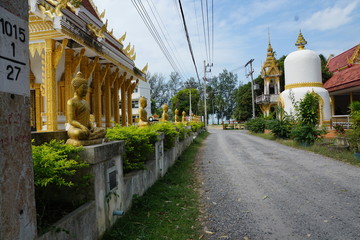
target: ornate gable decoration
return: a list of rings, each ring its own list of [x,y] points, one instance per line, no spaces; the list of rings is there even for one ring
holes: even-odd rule
[[[348,60],[348,64],[360,64],[360,45],[359,43],[355,50],[350,59]]]
[[[262,76],[263,78],[271,76],[273,77],[275,76],[279,76],[281,75],[281,71],[279,70],[277,62],[271,45],[270,40],[269,41],[267,52],[267,57],[262,69]]]

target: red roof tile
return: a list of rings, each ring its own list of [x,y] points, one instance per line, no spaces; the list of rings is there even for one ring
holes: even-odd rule
[[[348,63],[348,59],[350,59],[354,52],[357,46],[357,45],[348,50],[330,59],[327,65],[327,66],[329,69],[329,71],[334,72],[338,70],[336,69],[346,66]]]
[[[348,88],[358,86],[360,86],[360,64],[357,64],[339,72],[335,72],[333,76],[326,82],[325,81],[324,88],[325,88],[330,92],[331,92]]]

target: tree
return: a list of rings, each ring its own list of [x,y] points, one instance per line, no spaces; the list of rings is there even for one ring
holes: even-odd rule
[[[235,101],[235,107],[233,117],[239,121],[245,121],[251,118],[252,116],[252,99],[251,86],[251,82],[249,82],[243,85],[242,85],[236,90],[234,99]],[[264,80],[262,79],[260,75],[254,80],[254,84],[259,84],[262,88],[263,89],[263,84]],[[261,112],[259,106],[260,105],[255,105],[255,115],[259,115]]]
[[[176,95],[172,97],[171,102],[171,104],[173,112],[177,109],[179,110],[179,114],[181,114],[183,110],[184,111],[189,115],[190,105],[190,91],[191,93],[191,98],[192,112],[197,115],[198,114],[197,110],[197,106],[200,98],[198,89],[184,89],[179,91],[178,91]]]
[[[199,87],[199,83],[194,79],[196,78],[191,77],[186,81],[184,83],[184,87],[188,89],[198,89]]]
[[[321,65],[322,78],[322,82],[324,83],[332,77],[333,73],[329,71],[329,69],[327,67],[327,59],[323,56],[325,55],[320,54],[319,57],[320,57]]]
[[[156,73],[152,75],[149,73],[146,75],[150,85],[151,105],[151,111],[152,113],[156,113],[158,114],[162,112],[161,107],[161,106],[169,101],[169,93],[167,90],[167,84],[166,84],[164,76],[160,74]]]
[[[212,111],[216,116],[218,120],[218,125],[220,120],[224,119],[222,118],[230,119],[233,113],[234,107],[234,100],[233,100],[235,88],[238,81],[237,79],[237,75],[224,69],[218,76],[211,78],[207,87],[208,100],[207,103],[207,108],[212,110]]]
[[[171,72],[169,82],[168,80],[167,86],[167,90],[169,94],[170,97],[169,100],[181,89],[183,88],[183,81],[182,83],[181,78],[178,72]],[[167,103],[170,104],[170,102]]]

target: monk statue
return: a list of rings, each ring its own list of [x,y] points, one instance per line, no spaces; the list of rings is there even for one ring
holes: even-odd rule
[[[145,97],[143,95],[139,100],[140,104],[139,113],[139,121],[138,125],[141,127],[147,126],[148,125],[147,116],[147,111],[145,109],[147,105],[147,101]]]
[[[174,119],[175,117],[175,123],[178,123],[179,121],[179,115],[178,117],[179,110],[177,109],[175,109],[175,114]]]
[[[161,119],[162,122],[167,122],[169,119],[167,112],[168,110],[168,105],[166,104],[164,104],[162,108],[163,108],[163,111]]]
[[[67,103],[67,110],[68,122],[70,126],[68,132],[69,140],[68,138],[67,143],[75,146],[86,145],[100,144],[105,136],[106,132],[106,128],[96,128],[90,120],[90,107],[85,99],[88,89],[88,82],[83,76],[81,72],[78,72],[75,78],[71,82],[74,92],[73,98],[69,99]]]
[[[182,122],[185,123],[186,123],[186,113],[184,110],[182,113]]]

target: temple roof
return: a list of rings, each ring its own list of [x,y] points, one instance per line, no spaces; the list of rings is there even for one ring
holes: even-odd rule
[[[328,63],[327,64],[328,69],[329,67],[329,71],[334,72],[341,70],[341,68],[346,67],[349,65],[349,61],[353,56],[356,50],[359,48],[360,44],[359,44],[336,56],[330,59]]]
[[[349,88],[353,87],[360,86],[360,65],[356,64],[351,67],[344,70],[343,71],[335,72],[333,76],[326,82],[325,81],[324,88],[325,88],[330,92],[332,92]]]
[[[101,20],[95,6],[91,0],[82,0],[81,4],[94,16],[98,19]]]
[[[278,67],[278,66],[273,49],[270,42],[270,36],[268,45],[267,54],[266,60],[262,68],[262,76],[264,77],[268,75],[280,75],[281,73],[281,72]]]

